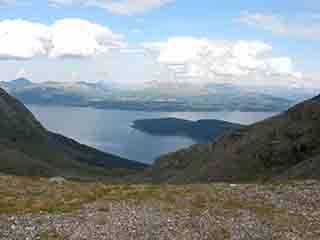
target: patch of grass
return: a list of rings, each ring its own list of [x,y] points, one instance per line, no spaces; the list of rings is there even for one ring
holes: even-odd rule
[[[257,203],[248,202],[233,200],[228,200],[224,202],[223,201],[222,207],[226,209],[237,210],[249,210],[252,212],[253,212],[259,216],[265,216],[269,217],[273,216],[277,213],[282,212],[274,207],[269,207],[261,205]]]
[[[171,208],[176,207],[187,207],[176,200],[179,198],[189,198],[186,196],[194,196],[192,201],[188,202],[188,207],[199,208],[206,206],[204,197],[203,199],[204,194],[196,193],[202,191],[201,187],[189,186],[149,185],[109,185],[102,183],[84,183],[67,181],[62,184],[54,184],[45,179],[32,179],[24,177],[10,177],[6,181],[0,182],[0,213],[29,212],[63,212],[76,210],[86,204],[93,203],[97,201],[110,202],[128,201],[137,203],[150,202],[161,202],[162,206]]]
[[[193,213],[197,214],[211,208],[219,208],[226,211],[233,210],[248,210],[259,216],[272,217],[286,214],[286,210],[280,206],[274,206],[272,202],[267,203],[268,195],[272,191],[277,189],[279,185],[268,184],[264,185],[256,184],[239,184],[232,186],[226,183],[190,185],[111,185],[100,182],[77,182],[67,181],[61,184],[50,183],[47,179],[39,178],[17,177],[11,177],[0,177],[0,213],[39,213],[40,211],[53,213],[60,212],[68,212],[83,208],[85,206],[91,207],[97,204],[96,207],[99,211],[108,211],[108,206],[111,203],[124,201],[139,204],[157,203],[163,211],[174,211],[184,209],[189,209]],[[295,182],[288,186],[296,186]],[[259,193],[265,191],[266,195]]]
[[[275,180],[267,182],[267,186],[268,185],[276,187],[284,187],[291,186],[293,185],[293,181],[287,180]]]
[[[63,240],[63,237],[57,233],[56,232],[52,232],[47,231],[43,232],[37,237],[37,239],[42,240]]]

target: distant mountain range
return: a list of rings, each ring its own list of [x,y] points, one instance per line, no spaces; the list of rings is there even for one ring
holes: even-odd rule
[[[195,121],[191,121],[182,119],[174,118],[161,118],[159,119],[143,119],[134,121],[132,127],[134,128],[153,135],[168,136],[183,136],[188,137],[194,140],[199,143],[207,143],[216,139],[223,134],[229,131],[233,131],[242,127],[242,125],[237,124],[223,121],[215,120],[206,120],[206,119]]]
[[[27,87],[32,85],[33,83],[29,80],[25,78],[17,78],[17,79],[9,81],[4,81],[0,82],[1,87],[7,91],[14,91],[16,89]]]
[[[262,86],[253,86],[245,85],[241,86],[228,83],[217,83],[213,84],[207,84],[207,88],[211,93],[215,93],[217,94],[225,92],[232,93],[236,94],[240,92],[253,92],[259,94],[263,94],[279,98],[283,98],[296,103],[310,98],[315,96],[319,93],[320,89],[315,89],[317,88],[310,89],[299,87],[292,87],[266,86],[260,87]]]
[[[261,111],[276,112],[285,110],[302,98],[308,97],[304,93],[299,97],[295,99],[287,95],[282,97],[281,94],[274,95],[270,94],[262,93],[257,90],[247,90],[234,85],[226,84],[213,84],[200,88],[184,85],[166,87],[154,85],[148,85],[138,89],[120,88],[116,88],[103,82],[92,83],[84,82],[63,83],[59,82],[52,82],[36,83],[24,78],[20,78],[12,81],[4,81],[0,82],[0,86],[26,104],[52,105],[75,106],[89,106],[104,109],[110,109],[152,111],[193,111],[197,112],[206,111]]]
[[[97,101],[101,100],[105,98],[110,94],[110,89],[102,83],[90,83],[84,82],[66,83],[54,82],[34,83],[26,78],[20,78],[15,80],[9,81],[4,81],[0,82],[0,86],[23,102],[29,104],[54,105],[79,105],[79,106],[88,104],[88,102],[93,101]]]

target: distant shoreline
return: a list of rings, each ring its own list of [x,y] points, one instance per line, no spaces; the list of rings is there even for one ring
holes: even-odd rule
[[[262,112],[268,113],[281,112],[280,110],[274,109],[262,110],[264,109],[232,109],[210,108],[206,109],[184,108],[185,109],[179,108],[161,108],[161,107],[156,109],[146,108],[137,107],[109,106],[97,106],[89,104],[67,104],[45,103],[39,103],[27,102],[23,102],[24,105],[44,106],[57,107],[72,107],[87,108],[91,108],[101,110],[110,110],[127,111],[148,112],[192,112],[197,113],[212,112],[241,112],[239,113],[253,112],[257,113]]]

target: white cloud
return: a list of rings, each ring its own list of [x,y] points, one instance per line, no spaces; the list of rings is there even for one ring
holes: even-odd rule
[[[71,71],[71,78],[74,82],[75,81],[77,80],[79,76],[78,72],[73,71],[72,73]]]
[[[260,28],[266,31],[270,31],[274,35],[279,36],[292,37],[297,39],[314,40],[320,40],[320,22],[314,22],[307,23],[307,21],[302,24],[296,23],[290,23],[282,18],[277,16],[269,15],[265,15],[258,13],[250,14],[252,13],[244,13],[237,20],[250,26],[254,26],[255,27]],[[313,19],[317,19],[314,16]]]
[[[19,78],[27,77],[28,75],[28,71],[24,68],[22,68],[18,70],[15,77],[16,79]]]
[[[106,52],[111,48],[120,48],[125,45],[120,41],[122,37],[121,35],[115,34],[109,29],[105,27],[95,24],[93,24],[87,21],[78,19],[66,19],[58,21],[51,27],[52,31],[52,48],[50,52],[50,57],[69,57],[67,56],[76,57],[86,57],[94,55],[101,53]]]
[[[112,12],[120,14],[130,15],[143,13],[144,12],[148,10],[159,8],[165,4],[166,4],[173,1],[171,0],[127,0],[123,1],[99,1],[101,6]]]
[[[79,19],[63,19],[51,25],[46,25],[20,20],[7,20],[0,23],[0,59],[28,59],[39,56],[58,57],[87,57],[99,54],[107,51],[112,48],[119,48],[124,46],[121,35],[115,34],[108,28]]]
[[[87,58],[89,61],[78,61],[76,65],[69,62],[69,67],[65,66],[66,61],[54,61],[60,69],[52,72],[67,72],[66,76],[70,80],[70,72],[80,73],[76,77],[74,73],[71,78],[81,79],[85,76],[90,79],[91,70],[84,74],[85,69],[94,69],[98,72],[108,70],[114,79],[119,79],[123,81],[139,83],[152,80],[169,81],[173,80],[188,81],[201,84],[209,82],[229,82],[237,84],[286,85],[294,85],[307,76],[296,70],[292,59],[287,56],[275,56],[272,50],[272,46],[266,43],[258,41],[215,41],[205,38],[183,37],[174,37],[162,42],[151,42],[136,46],[125,43],[123,36],[112,32],[109,28],[79,19],[62,19],[50,25],[46,25],[22,20],[8,20],[0,22],[0,60],[15,59],[30,59],[36,57],[43,57],[40,61],[36,61],[36,67],[32,68],[27,65],[21,65],[31,61],[26,61],[17,63],[19,70],[23,67],[28,69],[28,73],[32,74],[42,61],[49,66],[53,62],[42,59],[50,58]],[[51,66],[43,73],[44,77],[51,70]],[[89,68],[87,62],[93,63]],[[122,70],[125,65],[126,71]],[[14,74],[19,71],[15,69]]]
[[[70,6],[74,5],[91,6],[96,6],[117,14],[130,15],[140,14],[152,9],[160,8],[162,6],[168,3],[175,1],[176,0],[120,0],[122,1],[114,0],[49,0],[49,4],[56,6]]]
[[[52,7],[58,8],[63,6],[68,7],[69,7],[75,4],[75,1],[73,0],[48,0],[48,4],[51,8]]]
[[[79,1],[71,0],[48,0],[48,1],[50,5],[61,6],[69,6],[75,4],[77,4],[75,3]]]
[[[15,0],[0,0],[0,7],[3,7],[8,6],[15,3]]]
[[[51,33],[50,28],[44,25],[21,20],[7,20],[0,23],[0,59],[27,59],[36,56],[46,55],[48,51]]]
[[[131,30],[131,32],[137,34],[142,33],[142,30],[137,28],[135,28]]]
[[[156,54],[158,63],[167,65],[176,75],[177,77],[206,82],[222,80],[239,80],[259,78],[264,82],[272,76],[278,76],[296,81],[297,77],[301,77],[301,73],[295,72],[292,60],[288,57],[274,57],[272,53],[272,47],[266,43],[255,41],[219,42],[206,39],[188,38],[170,38],[165,42],[158,42],[144,43],[143,46],[150,51],[152,55]]]

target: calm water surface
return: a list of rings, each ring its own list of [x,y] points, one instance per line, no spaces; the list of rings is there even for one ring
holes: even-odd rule
[[[151,112],[131,111],[103,110],[91,108],[45,106],[29,105],[28,107],[46,128],[53,131],[75,139],[80,142],[110,153],[116,154],[130,159],[150,163],[162,154],[172,152],[185,147],[195,144],[194,140],[184,137],[175,137],[153,136],[131,128],[133,120],[149,118],[176,117],[190,120],[209,119],[216,119],[234,122],[244,124],[249,124],[266,118],[276,113],[248,112],[203,112],[199,113],[191,112]]]

